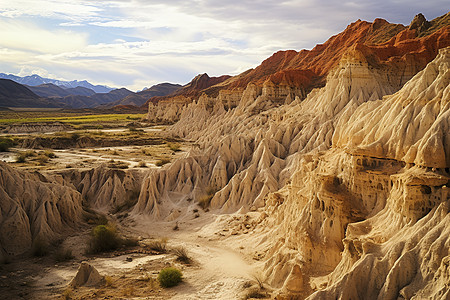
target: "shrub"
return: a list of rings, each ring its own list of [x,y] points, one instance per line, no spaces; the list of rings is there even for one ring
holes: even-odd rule
[[[104,251],[108,251],[116,249],[120,246],[121,241],[118,235],[116,229],[112,225],[108,224],[109,225],[99,225],[94,228],[92,232],[92,236],[89,242],[89,252],[96,253]]]
[[[8,151],[10,147],[14,146],[14,141],[12,139],[8,138],[0,137],[0,152],[6,152]]]
[[[35,240],[33,243],[32,250],[32,254],[35,256],[41,257],[47,255],[49,251],[49,245],[45,241],[38,237]]]
[[[166,288],[175,286],[182,281],[182,274],[180,270],[172,267],[162,269],[159,273],[157,278],[161,286]]]
[[[105,276],[105,285],[109,287],[113,287],[113,278],[110,276]]]
[[[55,254],[55,258],[57,262],[61,262],[65,261],[72,260],[74,257],[72,253],[72,250],[68,249],[66,249],[60,248]]]
[[[200,198],[198,201],[199,206],[204,210],[209,206],[211,201],[213,197],[216,192],[216,190],[215,189],[210,187],[211,188],[208,188],[206,192],[207,194]]]
[[[40,155],[37,157],[37,161],[38,161],[40,165],[43,165],[49,161],[49,157],[48,157],[44,155]]]
[[[265,299],[269,297],[269,295],[267,292],[263,292],[263,291],[257,288],[252,288],[245,294],[244,299]]]
[[[16,156],[16,162],[21,163],[25,162],[28,157],[36,156],[37,155],[35,151],[31,150],[29,150],[27,151],[18,153]]]
[[[180,148],[181,148],[180,144],[176,143],[167,143],[167,145],[172,151],[176,152],[181,151]]]
[[[147,167],[146,162],[145,161],[141,161],[138,163],[138,167],[144,168]]]
[[[49,158],[54,158],[58,157],[51,151],[47,150],[45,150],[43,154],[44,155]]]
[[[15,158],[15,161],[18,163],[24,163],[26,161],[26,157],[24,153],[18,153]]]
[[[157,161],[156,161],[155,165],[159,167],[164,165],[170,162],[170,159],[166,159],[165,158],[161,159]]]

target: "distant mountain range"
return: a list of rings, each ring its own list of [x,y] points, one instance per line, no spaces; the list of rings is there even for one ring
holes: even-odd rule
[[[26,85],[26,87],[39,96],[44,97],[64,97],[72,95],[87,96],[91,96],[97,93],[94,90],[87,88],[79,86],[74,88],[63,88],[59,86],[50,83],[40,85],[36,86],[32,86]]]
[[[165,83],[159,84],[138,93],[132,92],[124,88],[112,90],[106,93],[96,93],[94,90],[80,86],[72,88],[64,88],[51,83],[47,83],[36,86],[30,86],[21,84],[9,79],[0,79],[0,107],[17,107],[40,108],[48,108],[52,107],[59,108],[91,108],[112,109],[117,106],[138,109],[146,109],[141,106],[151,98],[157,96],[165,96],[179,90],[182,86],[177,84]]]
[[[47,78],[44,78],[40,76],[35,74],[28,76],[22,77],[10,74],[0,73],[0,78],[5,79],[9,79],[14,81],[18,83],[30,86],[36,86],[49,83],[65,88],[71,88],[82,87],[87,88],[92,90],[96,93],[107,93],[115,89],[106,86],[100,85],[94,85],[85,80],[81,81],[76,80],[70,81],[64,81]]]
[[[64,104],[58,101],[55,102],[54,100],[40,97],[34,93],[29,89],[27,87],[16,82],[8,79],[0,79],[0,107],[36,107],[43,108],[62,107],[66,106]]]
[[[153,86],[150,88],[145,89],[139,92],[128,95],[124,98],[117,101],[106,104],[101,106],[101,108],[111,108],[115,106],[124,105],[131,105],[135,106],[140,107],[153,97],[159,96],[164,96],[172,94],[176,92],[182,88],[182,86],[178,84],[165,83],[161,83]]]

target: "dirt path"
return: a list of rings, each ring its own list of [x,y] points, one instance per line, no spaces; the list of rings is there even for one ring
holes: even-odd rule
[[[182,284],[172,289],[177,294],[171,298],[177,300],[192,299],[240,299],[243,291],[245,283],[252,280],[252,276],[255,272],[255,267],[252,260],[244,256],[227,245],[225,241],[220,241],[213,239],[214,233],[210,231],[210,236],[205,236],[204,224],[209,224],[214,217],[210,215],[205,215],[203,219],[189,224],[180,231],[175,232],[165,223],[152,223],[150,227],[143,223],[139,223],[138,228],[153,236],[157,235],[164,236],[169,238],[169,247],[184,247],[187,251],[189,255],[194,261],[193,266],[185,268],[183,272],[184,279]],[[202,234],[198,235],[201,230]]]

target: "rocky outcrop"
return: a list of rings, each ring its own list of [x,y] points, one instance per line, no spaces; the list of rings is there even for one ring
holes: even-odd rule
[[[369,46],[355,45],[342,55],[338,65],[329,71],[325,87],[313,90],[303,99],[300,91],[284,90],[284,95],[269,82],[262,86],[249,83],[236,107],[227,110],[218,98],[203,96],[183,109],[179,122],[170,128],[171,133],[197,142],[200,146],[186,158],[155,172],[145,180],[140,199],[133,213],[151,214],[155,218],[176,219],[183,212],[173,213],[175,207],[190,205],[188,199],[200,200],[208,187],[212,192],[210,206],[223,212],[246,211],[261,208],[264,212],[259,220],[260,243],[255,247],[265,254],[265,266],[269,284],[282,290],[281,295],[290,294],[318,298],[407,298],[416,295],[439,297],[445,294],[446,266],[437,262],[446,260],[447,244],[448,193],[447,189],[450,179],[448,171],[448,101],[449,97],[448,48],[442,49],[435,59],[416,75],[420,64],[410,63],[407,54],[401,63],[392,64],[375,59]],[[408,245],[408,238],[418,242]],[[168,203],[176,204],[166,211]],[[438,242],[431,241],[431,236],[436,237]],[[436,283],[432,283],[431,277],[436,277]],[[429,245],[436,249],[428,251]]]
[[[214,85],[219,84],[231,77],[232,76],[225,75],[218,77],[209,77],[206,73],[198,75],[189,83],[168,96],[162,97],[152,97],[146,104],[148,107],[147,121],[159,123],[173,123],[179,120],[181,113],[183,107],[190,103],[201,95],[203,90],[207,89]],[[212,92],[217,96],[218,92]]]
[[[132,207],[136,202],[138,198],[140,190],[143,174],[138,170],[128,170],[114,169],[103,166],[85,171],[71,170],[58,171],[58,174],[61,175],[65,183],[71,186],[80,193],[85,205],[93,209],[104,212],[115,212]]]
[[[83,213],[81,194],[69,187],[60,184],[56,178],[48,177],[36,172],[31,174],[13,169],[4,163],[0,161],[0,255],[16,255],[28,251],[36,240],[46,243],[58,237],[60,233],[76,226],[80,221]]]
[[[100,275],[96,268],[91,265],[87,262],[82,262],[79,267],[76,276],[70,281],[69,286],[75,288],[82,286],[97,287],[105,283],[105,277]]]
[[[420,164],[410,163],[405,155],[391,155],[382,149],[394,148],[387,138],[379,147],[368,148],[363,145],[374,144],[371,135],[382,127],[384,133],[378,136],[397,134],[396,148],[413,149],[415,145],[426,144],[420,140],[429,138],[427,132],[446,124],[448,117],[441,118],[449,109],[447,103],[449,48],[441,50],[437,58],[396,93],[380,100],[365,102],[350,114],[342,113],[334,134],[332,149],[325,152],[304,156],[290,184],[277,193],[270,194],[266,203],[268,217],[260,224],[265,228],[269,228],[267,235],[278,238],[279,242],[269,248],[267,241],[261,244],[261,249],[268,248],[266,266],[272,285],[279,286],[286,280],[291,269],[296,264],[300,265],[304,280],[303,292],[312,293],[310,299],[339,298],[395,299],[399,297],[408,298],[448,297],[445,281],[449,276],[440,270],[448,268],[440,262],[447,260],[448,245],[449,192],[450,174],[446,168],[446,156],[434,158],[441,142],[443,149],[448,149],[449,145],[444,134],[441,139],[433,133],[436,147],[423,148],[423,155],[429,159]],[[402,131],[403,126],[414,126],[416,120],[424,121],[413,132],[412,138]],[[389,116],[391,121],[380,124],[377,114]],[[358,138],[360,132],[366,130],[363,138]],[[353,150],[360,148],[368,149],[364,152]],[[441,163],[440,168],[434,165],[437,160]],[[402,103],[400,111],[396,103]],[[385,104],[389,107],[381,111]],[[366,143],[365,138],[373,142]]]
[[[450,129],[450,48],[441,50],[437,58],[411,80],[397,93],[382,100],[367,103],[360,107],[355,112],[340,119],[338,128],[333,136],[333,143],[338,147],[345,148],[352,153],[393,159],[413,165],[432,168],[450,168],[450,152],[448,151],[450,143],[450,137],[448,133]],[[364,116],[370,115],[369,120]]]

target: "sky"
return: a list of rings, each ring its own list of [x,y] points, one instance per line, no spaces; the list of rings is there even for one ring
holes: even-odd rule
[[[420,12],[429,20],[449,12],[448,0],[345,1],[317,0],[182,0],[106,0],[98,1],[76,0],[0,0],[0,72],[22,76],[34,74],[60,80],[87,80],[92,83],[127,88],[134,91],[163,82],[187,84],[195,75],[206,72],[209,76],[236,75],[250,68],[254,68],[276,51],[291,49],[297,50],[308,49],[345,29],[347,25],[359,19],[371,21],[380,16],[390,22],[408,25],[414,16]]]

